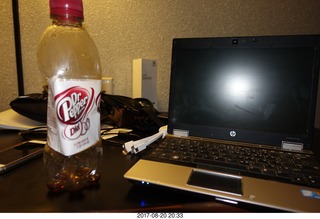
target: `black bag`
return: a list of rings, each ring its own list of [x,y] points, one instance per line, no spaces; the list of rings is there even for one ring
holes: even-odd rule
[[[152,103],[148,99],[142,98],[138,98],[134,99],[129,97],[124,96],[101,93],[100,112],[101,110],[101,122],[109,124],[118,127],[134,128],[147,131],[156,131],[165,124],[158,116],[159,112],[154,108]],[[44,87],[44,91],[41,93],[35,93],[20,97],[19,97],[9,103],[13,110],[22,115],[31,119],[41,122],[46,123],[47,115],[47,104],[48,98],[47,87]]]
[[[16,112],[28,118],[44,123],[46,123],[47,117],[47,91],[48,90],[44,89],[43,93],[33,93],[28,95],[22,96],[19,97],[10,102],[10,107]]]
[[[129,97],[117,95],[113,95],[101,93],[101,106],[100,104],[101,111],[101,115],[102,123],[105,119],[110,122],[114,125],[118,127],[130,127],[148,131],[157,131],[160,127],[165,125],[164,121],[159,118],[158,116],[160,113],[154,108],[152,102],[145,98],[136,98],[134,99]]]

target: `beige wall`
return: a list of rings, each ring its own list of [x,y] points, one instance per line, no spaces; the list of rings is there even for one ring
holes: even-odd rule
[[[114,90],[115,94],[131,96],[132,92],[132,60],[137,58],[157,59],[158,67],[158,108],[162,111],[167,110],[168,104],[169,83],[172,39],[176,37],[197,37],[220,36],[304,34],[320,34],[320,0],[314,0],[130,0],[83,0],[85,11],[85,24],[95,41],[100,52],[104,76],[113,76],[115,85]],[[38,69],[36,59],[36,49],[42,32],[50,24],[48,4],[48,0],[19,0],[24,74],[25,78],[25,93],[40,92],[45,81]],[[1,25],[0,48],[2,52],[0,56],[0,73],[5,80],[0,80],[0,111],[8,108],[8,100],[15,98],[17,94],[15,70],[12,23],[11,6],[11,0],[0,0],[0,19]]]
[[[18,95],[16,68],[15,56],[14,37],[13,24],[12,9],[11,0],[0,0],[0,78],[0,111],[4,110],[9,108],[9,103],[12,99]]]

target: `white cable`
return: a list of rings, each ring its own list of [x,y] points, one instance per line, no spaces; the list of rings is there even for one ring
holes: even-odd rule
[[[122,153],[126,155],[127,154],[129,153],[134,154],[138,153],[143,150],[149,145],[154,142],[161,137],[163,138],[166,136],[167,132],[167,126],[162,126],[159,130],[159,132],[151,136],[135,141],[131,141],[127,142],[122,146],[123,148],[123,149]]]

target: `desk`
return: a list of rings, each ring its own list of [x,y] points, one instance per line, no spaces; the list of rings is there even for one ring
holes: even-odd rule
[[[124,173],[140,158],[135,155],[122,156],[121,151],[121,144],[104,142],[104,165],[102,177],[98,186],[82,190],[84,191],[73,193],[66,192],[56,193],[50,193],[44,182],[43,165],[41,158],[36,159],[20,167],[0,176],[0,212],[138,212],[142,211],[155,212],[240,212],[249,210],[241,208],[211,201],[189,194],[182,193],[178,191],[164,191],[158,188],[143,188],[134,185],[123,178]],[[1,132],[0,135],[1,148],[8,147],[23,140],[16,132]]]

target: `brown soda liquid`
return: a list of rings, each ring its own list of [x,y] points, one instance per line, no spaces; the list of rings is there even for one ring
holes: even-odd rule
[[[100,180],[101,176],[102,162],[103,149],[101,140],[89,148],[81,152],[71,156],[65,156],[59,153],[52,149],[47,145],[44,148],[43,156],[44,162],[44,166],[46,177],[47,186],[49,190],[54,192],[63,190],[68,191],[77,191],[96,183]]]

